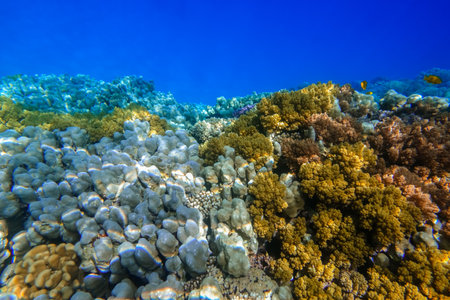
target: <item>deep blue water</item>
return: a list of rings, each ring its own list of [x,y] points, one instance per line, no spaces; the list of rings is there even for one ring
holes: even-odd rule
[[[110,80],[122,75],[141,75],[146,79],[155,81],[156,89],[172,92],[177,100],[213,104],[218,96],[244,96],[254,91],[261,92],[296,87],[303,82],[367,80],[380,76],[391,78],[414,78],[422,71],[433,67],[450,68],[450,25],[449,20],[450,2],[445,0],[425,1],[247,1],[243,0],[211,1],[180,0],[166,1],[4,1],[0,1],[0,76],[19,74],[87,74],[97,79]]]

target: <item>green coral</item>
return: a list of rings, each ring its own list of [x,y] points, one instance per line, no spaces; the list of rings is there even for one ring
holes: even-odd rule
[[[90,113],[74,114],[62,114],[50,112],[44,112],[25,110],[21,105],[15,104],[8,98],[0,97],[0,132],[9,129],[13,129],[20,132],[27,126],[36,126],[49,131],[56,129],[64,130],[65,128],[73,126],[79,127],[87,131],[92,142],[98,141],[103,137],[111,137],[116,132],[123,132],[123,123],[128,120],[138,119],[150,122],[151,132],[148,134],[163,134],[166,130],[171,129],[167,121],[149,113],[144,107],[134,104],[130,104],[126,109],[117,108],[110,114],[95,115]]]
[[[338,92],[337,87],[330,82],[324,84],[320,83],[311,85],[300,90],[290,92],[286,91],[274,93],[270,98],[263,98],[257,106],[257,111],[260,117],[261,126],[268,132],[275,132],[295,130],[301,126],[306,124],[308,118],[315,113],[323,113],[329,111],[334,102],[335,96]]]
[[[249,192],[254,198],[249,208],[249,212],[253,218],[253,226],[258,236],[267,240],[270,241],[275,233],[278,229],[284,227],[285,223],[284,218],[279,216],[282,211],[287,208],[287,204],[284,199],[286,194],[286,187],[281,183],[279,181],[278,175],[274,174],[271,172],[260,172],[254,179],[252,184],[250,185]]]

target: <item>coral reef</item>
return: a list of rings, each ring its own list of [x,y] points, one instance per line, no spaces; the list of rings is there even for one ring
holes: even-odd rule
[[[198,193],[194,194],[187,197],[186,202],[187,207],[195,208],[199,210],[205,218],[209,217],[210,212],[212,209],[216,209],[220,207],[221,201],[220,194],[216,193],[213,193],[209,191],[201,191]]]
[[[425,184],[418,175],[410,171],[404,167],[392,166],[386,170],[384,174],[382,174],[382,180],[385,185],[394,185],[400,188],[403,194],[409,202],[414,203],[421,211],[424,220],[434,221],[438,218],[436,214],[440,211],[436,203],[433,202],[430,194],[424,191],[431,189],[430,184]]]
[[[302,192],[310,198],[319,211],[318,220],[322,220],[324,216],[320,216],[320,211],[325,210],[334,226],[340,223],[341,227],[335,228],[336,235],[327,237],[332,240],[326,248],[331,251],[345,254],[354,264],[359,265],[363,263],[363,257],[367,257],[371,251],[387,246],[399,240],[404,236],[415,232],[415,228],[418,224],[418,209],[407,202],[401,194],[400,190],[392,186],[385,186],[381,184],[371,175],[363,171],[375,163],[375,156],[362,142],[354,145],[343,144],[339,146],[335,146],[330,149],[330,159],[320,163],[314,163],[304,164],[300,170]],[[333,208],[346,211],[348,215],[341,217]],[[312,223],[320,229],[319,224]]]
[[[234,97],[230,99],[226,99],[225,97],[221,97],[217,98],[215,106],[213,107],[214,111],[214,116],[225,118],[237,117],[235,113],[245,107],[249,108],[253,106],[264,98],[269,96],[273,93],[257,93],[255,92],[250,95],[243,97]]]
[[[330,117],[325,113],[323,114],[313,114],[308,120],[308,125],[314,129],[316,138],[321,141],[322,141],[327,145],[337,144],[345,142],[354,143],[361,140],[362,138],[361,134],[362,130],[362,126],[355,120],[349,117],[340,118],[334,119]]]
[[[212,118],[203,120],[196,123],[189,129],[189,133],[197,140],[197,142],[201,144],[204,143],[210,139],[219,136],[224,132],[225,128],[231,124],[231,121],[225,119]]]
[[[19,138],[17,132],[6,142],[2,140],[2,148],[9,144],[8,157],[11,167],[3,174],[11,183],[10,187],[3,186],[2,195],[12,192],[17,198],[0,197],[7,207],[11,203],[28,204],[28,217],[26,229],[13,237],[15,253],[25,252],[32,246],[48,240],[60,239],[75,244],[74,249],[81,259],[80,269],[88,274],[84,279],[86,289],[95,297],[107,294],[108,288],[100,288],[109,282],[113,287],[129,276],[145,280],[146,276],[157,270],[161,276],[176,274],[183,278],[205,272],[206,260],[210,253],[206,239],[206,229],[199,210],[184,206],[187,194],[195,194],[203,190],[203,179],[197,176],[201,169],[198,156],[198,144],[183,131],[166,131],[164,136],[156,135],[149,137],[151,128],[148,122],[136,120],[124,122],[124,133],[115,132],[114,139],[104,138],[97,144],[88,144],[86,139],[77,139],[80,129],[69,128],[64,131],[47,132],[37,127],[27,127],[24,131],[25,138]],[[35,181],[29,174],[35,174]],[[24,147],[29,150],[23,154]]]
[[[435,97],[429,96],[423,97],[418,94],[412,94],[407,97],[398,93],[394,90],[389,90],[380,101],[380,108],[392,112],[396,115],[404,117],[412,116],[426,118],[434,117],[441,113],[443,113],[448,110],[449,104],[448,99],[434,96]]]
[[[308,118],[315,113],[323,113],[328,111],[333,106],[335,96],[337,93],[337,87],[330,82],[326,84],[320,83],[311,85],[303,89],[289,92],[286,91],[274,93],[271,97],[262,99],[257,106],[257,111],[260,117],[261,123],[264,129],[268,132],[279,132],[285,130],[295,130],[306,123]]]
[[[280,144],[281,144],[282,154],[278,163],[278,168],[290,170],[288,171],[292,172],[296,172],[300,167],[304,163],[320,160],[320,151],[319,147],[317,143],[310,139],[294,139],[290,137],[286,137],[281,139]]]
[[[446,299],[449,295],[450,208],[448,99],[442,97],[448,90],[448,76],[442,73],[443,83],[433,87],[421,80],[390,82],[379,79],[368,83],[369,94],[358,93],[350,85],[314,84],[300,90],[252,95],[230,99],[219,98],[215,107],[177,103],[171,95],[154,91],[153,84],[136,77],[124,77],[111,82],[96,81],[84,76],[17,76],[0,79],[0,256],[4,285],[0,298],[16,297],[74,299],[173,299],[177,298],[252,299]],[[408,90],[429,90],[430,94],[404,96],[390,89]]]
[[[369,299],[396,299],[400,298],[411,299],[445,299],[450,295],[449,284],[450,267],[448,263],[449,257],[449,251],[426,246],[420,243],[413,251],[406,252],[405,257],[394,267],[389,269],[377,266],[368,270],[369,280],[369,288],[368,293]]]
[[[406,124],[399,118],[395,116],[390,118],[386,118],[376,126],[376,131],[375,135],[369,137],[370,144],[385,162],[387,166],[394,165],[404,166],[412,170],[418,167],[425,167],[430,169],[432,175],[441,175],[450,170],[450,139],[450,128],[448,120],[448,115],[445,114],[436,119],[417,121],[411,124]]]
[[[226,133],[216,138],[212,138],[200,147],[200,156],[205,159],[205,163],[210,165],[216,162],[219,156],[225,154],[225,146],[229,146],[235,149],[237,155],[238,155],[260,167],[264,165],[272,157],[273,147],[271,142],[267,137],[260,133],[255,132],[255,133],[247,135],[239,135],[236,133],[232,132],[230,133]]]
[[[66,244],[62,243],[57,245],[53,244],[36,246],[27,252],[24,257],[15,262],[14,276],[7,281],[6,288],[6,292],[13,294],[21,299],[34,299],[40,295],[46,295],[54,299],[70,299],[75,290],[81,287],[83,278],[83,274],[78,267],[78,259],[76,255],[72,244]]]
[[[61,114],[49,112],[42,112],[26,110],[19,105],[14,104],[10,99],[4,97],[0,97],[0,132],[9,129],[13,129],[21,133],[26,126],[36,126],[50,131],[56,129],[64,130],[69,127],[78,127],[86,130],[89,136],[90,140],[94,142],[99,140],[103,137],[111,137],[116,132],[123,132],[123,125],[124,121],[138,119],[148,121],[152,127],[150,134],[161,134],[171,128],[164,119],[161,119],[157,116],[151,114],[143,107],[133,104],[124,109],[119,108],[115,108],[111,114],[95,115],[89,113],[77,114],[73,115],[69,114]]]
[[[286,187],[278,181],[278,176],[270,172],[261,172],[255,177],[251,186],[250,184],[249,192],[254,198],[248,210],[253,218],[253,225],[256,233],[260,237],[270,241],[278,229],[284,227],[285,221],[283,217],[279,217],[281,212],[289,206],[284,199],[286,192]]]

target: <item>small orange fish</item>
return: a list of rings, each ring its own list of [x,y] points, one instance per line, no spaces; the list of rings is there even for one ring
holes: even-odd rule
[[[362,81],[361,84],[361,88],[364,90],[366,90],[367,86],[367,81]]]
[[[372,95],[374,93],[372,91],[368,91],[367,93],[366,91],[366,95]]]
[[[436,84],[441,84],[442,82],[441,78],[435,75],[428,75],[424,76],[423,80],[424,80],[429,83]]]

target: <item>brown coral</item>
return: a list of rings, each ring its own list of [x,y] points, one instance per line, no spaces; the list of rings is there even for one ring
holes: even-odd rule
[[[383,159],[387,162],[388,166],[393,164],[404,166],[413,169],[416,167],[428,167],[431,171],[432,175],[442,175],[443,173],[450,172],[450,128],[447,114],[438,119],[417,121],[410,125],[406,125],[400,118],[396,117],[386,118],[376,126],[376,134],[370,137],[369,141],[371,145]]]
[[[357,122],[353,119],[349,117],[334,119],[331,118],[325,113],[321,114],[313,114],[308,120],[308,124],[314,128],[316,135],[318,139],[323,141],[327,145],[332,144],[336,144],[345,142],[354,143],[361,140],[362,138],[361,134],[362,130],[361,124]]]
[[[54,299],[69,299],[76,289],[80,287],[83,275],[78,266],[77,257],[72,244],[63,244],[56,245],[54,244],[36,246],[27,252],[24,257],[16,262],[14,270],[15,275],[7,282],[6,291],[15,295],[21,299],[33,299],[40,295],[47,295]]]
[[[385,172],[382,176],[382,180],[384,184],[392,184],[401,189],[402,193],[406,198],[409,202],[413,203],[420,209],[425,220],[429,220],[433,221],[437,218],[436,213],[440,212],[439,211],[439,207],[433,202],[432,203],[431,195],[423,191],[424,185],[420,178],[417,174],[413,173],[404,167],[393,166],[388,169]]]
[[[289,137],[281,139],[281,143],[282,155],[279,160],[279,168],[285,168],[292,172],[296,173],[302,164],[313,161],[320,161],[320,151],[319,146],[315,142],[310,139],[295,139]]]
[[[339,105],[341,109],[342,112],[348,112],[350,108],[350,104],[352,101],[354,90],[351,86],[350,84],[345,84],[341,86],[340,85],[336,94],[336,97],[339,101]]]

